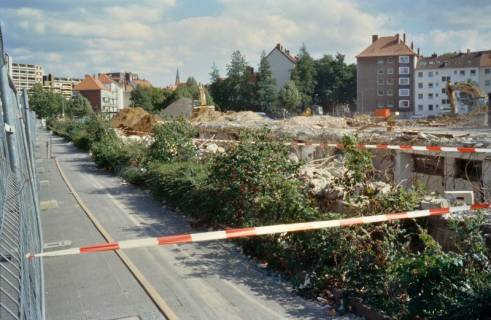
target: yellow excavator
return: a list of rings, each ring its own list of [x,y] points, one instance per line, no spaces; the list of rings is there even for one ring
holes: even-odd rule
[[[468,111],[475,112],[484,111],[488,101],[487,95],[476,85],[472,83],[458,82],[452,83],[448,80],[446,86],[446,91],[449,101],[451,108],[452,114],[457,114],[457,102],[456,91],[463,92],[470,95],[473,103],[472,108]]]

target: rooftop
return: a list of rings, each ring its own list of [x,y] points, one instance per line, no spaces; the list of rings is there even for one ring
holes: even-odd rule
[[[399,56],[401,55],[416,56],[416,54],[411,47],[408,46],[405,42],[405,33],[402,40],[398,34],[392,36],[388,36],[378,37],[378,35],[372,35],[372,44],[355,57],[360,58],[381,57],[385,56]]]
[[[491,50],[483,51],[471,52],[469,49],[465,52],[456,52],[439,55],[434,54],[434,55],[427,57],[421,57],[417,64],[417,69],[428,69],[451,68],[470,68],[487,67],[491,66]]]
[[[298,62],[298,58],[291,55],[289,50],[288,50],[279,43],[271,51],[266,57],[270,56],[273,51],[277,50],[281,53],[289,60],[293,63],[295,64]]]
[[[81,82],[77,84],[74,88],[75,91],[82,91],[101,90],[105,90],[104,86],[101,82],[101,81],[89,75],[85,75],[85,77]]]

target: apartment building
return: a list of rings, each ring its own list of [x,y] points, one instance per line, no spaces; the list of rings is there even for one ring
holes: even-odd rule
[[[43,86],[44,88],[63,95],[66,100],[70,99],[73,95],[73,90],[76,85],[82,81],[81,79],[78,79],[66,77],[56,77],[51,74],[43,76]]]
[[[272,77],[275,81],[277,90],[281,90],[285,85],[291,78],[291,73],[295,66],[297,62],[297,58],[291,55],[289,50],[288,50],[278,43],[273,49],[266,57],[271,69]]]
[[[11,63],[10,73],[14,84],[17,90],[20,91],[24,89],[30,90],[35,84],[42,84],[43,82],[44,69],[42,65],[29,64],[15,63]]]
[[[130,98],[131,96],[131,91],[137,86],[148,87],[153,85],[149,81],[144,79],[140,79],[137,73],[129,72],[113,72],[109,73],[103,73],[112,80],[120,85],[123,90],[123,107],[129,107],[131,104]]]
[[[482,90],[487,94],[488,100],[488,106],[491,106],[491,50],[481,52],[480,66],[479,71],[479,85]]]
[[[74,90],[76,94],[80,94],[87,98],[95,112],[100,112],[110,117],[123,108],[123,91],[122,87],[105,75],[102,74],[97,77],[88,75],[78,84],[75,86]]]
[[[479,52],[471,52],[468,50],[464,53],[452,53],[441,55],[433,55],[429,57],[421,57],[417,64],[415,83],[416,91],[416,101],[415,114],[423,116],[433,116],[451,112],[449,100],[446,91],[446,85],[448,81],[453,83],[458,82],[470,82],[480,86],[489,96],[491,93],[491,56],[490,52],[481,51]],[[465,113],[469,112],[469,98],[464,94],[457,92],[457,113]]]
[[[371,44],[357,56],[357,112],[364,113],[371,113],[378,108],[389,108],[400,113],[401,117],[408,117],[413,114],[414,106],[414,72],[416,65],[418,54],[414,52],[414,48],[413,44],[407,45],[405,33],[401,38],[399,34],[380,37],[377,35],[373,35]]]

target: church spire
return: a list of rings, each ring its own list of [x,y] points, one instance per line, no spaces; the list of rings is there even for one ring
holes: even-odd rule
[[[180,81],[179,70],[178,68],[176,72],[176,76],[175,83],[176,87],[180,85]]]

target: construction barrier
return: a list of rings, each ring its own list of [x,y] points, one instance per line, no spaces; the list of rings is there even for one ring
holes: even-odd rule
[[[297,223],[245,228],[200,233],[184,234],[121,241],[96,244],[82,247],[32,254],[25,256],[30,259],[42,257],[49,257],[82,254],[136,248],[207,241],[249,237],[263,235],[269,235],[283,233],[341,227],[405,219],[417,218],[442,215],[451,213],[491,208],[491,204],[487,203],[477,203],[479,204],[459,206],[447,208],[438,208],[380,215],[356,217],[352,218],[332,220]]]
[[[415,151],[443,152],[471,153],[491,153],[491,148],[458,147],[430,146],[422,146],[400,145],[374,144],[376,145],[368,144],[358,144],[357,147],[361,149],[377,149]],[[344,148],[344,144],[328,143],[308,143],[292,142],[288,142],[284,145],[295,146],[314,146],[322,148],[336,148],[340,149]],[[195,142],[204,142],[227,143],[233,144],[234,143],[239,143],[239,141],[235,140],[202,139],[194,139]]]

